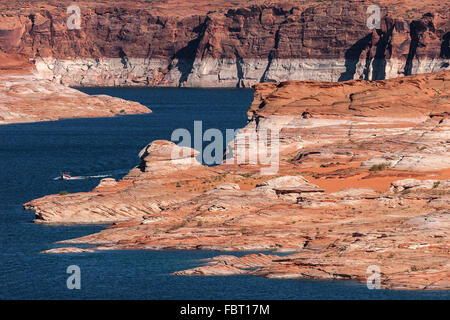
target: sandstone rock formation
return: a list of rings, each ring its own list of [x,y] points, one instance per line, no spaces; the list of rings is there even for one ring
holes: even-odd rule
[[[139,167],[143,172],[153,172],[158,173],[185,170],[193,166],[197,166],[202,165],[195,158],[200,152],[191,148],[178,146],[174,143],[170,141],[154,141],[147,146],[138,154],[142,161]]]
[[[0,124],[32,122],[41,121],[50,121],[69,118],[108,117],[119,115],[150,113],[150,109],[138,103],[104,95],[91,96],[74,89],[41,78],[34,73],[33,67],[24,56],[0,53]]]
[[[178,86],[206,86],[247,87],[259,82],[293,80],[340,81],[354,79],[377,80],[407,75],[437,71],[449,68],[449,3],[438,0],[417,1],[413,0],[295,1],[239,0],[235,1],[203,0],[192,2],[177,0],[151,1],[134,1],[132,6],[126,1],[77,1],[80,11],[80,29],[69,29],[69,19],[75,13],[66,11],[72,1],[35,1],[31,3],[16,0],[17,5],[10,7],[10,1],[0,3],[0,51],[22,53],[33,60],[41,77],[63,84],[75,86],[140,86],[147,85]],[[379,26],[368,28],[371,15],[367,10],[374,3],[380,7]]]
[[[88,224],[127,220],[134,218],[161,213],[167,206],[192,197],[194,195],[178,191],[177,189],[163,186],[162,182],[168,183],[172,180],[178,181],[180,175],[190,168],[193,176],[200,176],[208,172],[193,158],[198,152],[192,149],[179,147],[170,141],[154,141],[140,152],[141,164],[130,172],[122,181],[116,181],[111,178],[103,179],[97,187],[91,192],[49,196],[41,199],[34,200],[24,205],[26,209],[35,210],[36,214],[36,222],[41,223]],[[171,155],[175,156],[172,160]],[[181,157],[184,153],[185,157]]]
[[[369,266],[379,266],[382,288],[411,289],[450,289],[449,237],[450,223],[450,167],[448,163],[450,134],[449,71],[375,82],[357,81],[334,83],[292,81],[256,85],[255,99],[249,111],[249,123],[242,133],[252,132],[259,136],[265,127],[279,130],[279,168],[275,176],[261,176],[261,165],[248,163],[225,163],[215,167],[182,164],[176,171],[167,156],[178,148],[170,142],[157,141],[146,147],[141,154],[142,164],[133,170],[121,181],[103,181],[93,192],[49,196],[29,202],[25,207],[36,211],[36,221],[46,223],[96,223],[101,220],[115,223],[97,234],[63,241],[69,244],[83,243],[94,245],[96,250],[137,249],[195,249],[233,251],[273,251],[270,255],[264,254],[241,257],[219,256],[196,268],[175,273],[181,275],[216,275],[247,274],[275,278],[351,279],[367,281]],[[187,150],[185,159],[193,159],[195,151]],[[276,252],[291,252],[279,257]],[[383,163],[372,159],[383,159]]]
[[[94,252],[94,250],[92,249],[81,248],[75,247],[64,247],[60,248],[56,248],[43,251],[40,253],[52,254],[71,253],[85,253]]]

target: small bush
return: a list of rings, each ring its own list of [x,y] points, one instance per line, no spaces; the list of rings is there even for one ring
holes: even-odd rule
[[[182,228],[180,227],[185,227],[187,224],[187,220],[183,220],[180,224],[179,227]]]
[[[59,195],[63,196],[61,195],[67,195],[70,193],[67,191],[60,191],[59,194]]]
[[[173,226],[166,230],[168,231],[165,232],[168,232],[176,230],[180,228],[182,228],[186,226],[187,224],[187,220],[183,220],[181,223]]]
[[[218,182],[224,181],[226,174],[222,175],[216,176],[212,178],[214,181],[220,181]]]
[[[247,234],[249,231],[247,227],[242,227],[241,226],[240,231],[242,234]]]
[[[388,163],[379,163],[381,164],[376,164],[372,166],[372,167],[368,170],[372,172],[377,171],[382,171],[387,169],[390,168],[390,164]]]

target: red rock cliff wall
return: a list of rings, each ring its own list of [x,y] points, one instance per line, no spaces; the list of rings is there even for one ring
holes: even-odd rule
[[[449,38],[448,4],[436,0],[424,1],[378,1],[381,11],[380,30],[367,28],[367,8],[375,2],[365,1],[235,1],[199,1],[192,3],[171,0],[142,2],[136,1],[121,2],[103,1],[93,3],[85,1],[77,2],[81,10],[80,30],[67,30],[67,8],[71,3],[66,1],[2,3],[0,22],[0,50],[22,53],[34,59],[39,72],[43,77],[71,85],[148,85],[189,86],[248,86],[261,81],[300,80],[318,80],[333,81],[355,79],[377,80],[418,73],[438,71],[449,67]]]

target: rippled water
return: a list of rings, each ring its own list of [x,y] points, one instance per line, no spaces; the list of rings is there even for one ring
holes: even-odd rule
[[[104,226],[45,226],[32,224],[33,213],[22,211],[21,204],[34,198],[63,191],[73,192],[90,190],[97,185],[102,176],[122,177],[127,171],[140,162],[136,154],[149,142],[156,139],[168,139],[175,128],[185,128],[192,130],[194,120],[203,120],[203,129],[218,128],[222,130],[243,127],[246,122],[245,114],[251,102],[253,93],[249,90],[156,89],[123,88],[82,89],[89,94],[107,94],[141,102],[153,110],[154,114],[96,119],[80,119],[41,123],[0,126],[0,299],[248,299],[350,299],[449,298],[449,292],[419,292],[371,291],[361,284],[345,281],[315,281],[267,279],[247,276],[217,277],[176,277],[169,273],[199,265],[199,259],[215,256],[220,253],[207,251],[115,251],[75,254],[44,255],[38,252],[58,246],[56,241],[77,237],[99,231]],[[68,290],[66,286],[66,267],[74,264],[81,268],[81,290]],[[57,178],[63,170],[86,178],[67,182]],[[247,253],[232,253],[240,256]]]

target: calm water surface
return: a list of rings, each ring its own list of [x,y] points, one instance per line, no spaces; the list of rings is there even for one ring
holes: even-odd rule
[[[33,213],[22,211],[21,204],[38,197],[63,191],[74,192],[90,190],[98,184],[101,176],[121,177],[140,161],[136,155],[146,144],[156,139],[169,139],[173,130],[179,128],[193,129],[193,120],[203,120],[203,131],[209,128],[230,129],[243,127],[246,122],[245,114],[252,100],[252,90],[223,90],[187,89],[92,88],[82,90],[90,94],[106,94],[140,102],[153,110],[153,114],[112,118],[67,120],[54,122],[0,126],[0,299],[358,299],[423,299],[428,298],[449,299],[449,292],[419,292],[371,291],[361,284],[345,281],[311,281],[266,279],[247,276],[217,277],[179,277],[170,275],[172,272],[198,266],[198,260],[218,255],[215,251],[115,251],[75,254],[45,255],[38,252],[59,246],[54,242],[100,231],[105,226],[45,226],[33,224]],[[66,267],[76,264],[81,268],[81,290],[67,290],[66,285]],[[65,181],[56,179],[62,171],[68,170],[77,175],[92,177],[82,180]],[[232,253],[240,256],[247,253]]]

